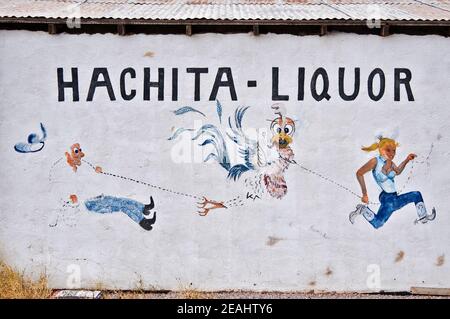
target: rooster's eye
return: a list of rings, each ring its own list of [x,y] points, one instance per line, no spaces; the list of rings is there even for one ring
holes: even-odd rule
[[[78,149],[74,149],[74,153],[77,154],[78,154],[79,150]]]
[[[294,129],[292,125],[287,124],[284,129],[284,131],[285,133],[290,135],[291,134],[293,133]]]
[[[278,134],[282,132],[282,130],[279,124],[275,124],[272,128],[272,129],[274,133],[278,133]]]

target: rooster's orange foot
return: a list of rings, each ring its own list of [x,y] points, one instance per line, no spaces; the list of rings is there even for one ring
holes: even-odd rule
[[[203,199],[201,202],[197,203],[198,205],[199,210],[196,212],[198,212],[200,216],[206,216],[209,212],[211,210],[221,208],[228,208],[222,203],[224,202],[220,202],[209,200],[205,197],[203,197]]]

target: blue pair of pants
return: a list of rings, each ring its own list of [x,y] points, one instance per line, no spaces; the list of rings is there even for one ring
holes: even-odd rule
[[[417,191],[407,193],[399,195],[396,193],[388,193],[383,191],[380,194],[379,198],[381,205],[377,213],[373,219],[368,222],[375,228],[379,228],[385,224],[385,222],[391,217],[392,213],[400,209],[406,205],[410,203],[416,203],[423,202],[423,199],[421,193]]]
[[[137,201],[129,199],[102,195],[86,201],[85,200],[85,205],[88,210],[97,213],[105,214],[109,213],[120,212],[124,213],[137,223],[140,223],[144,218],[143,212],[145,205]]]

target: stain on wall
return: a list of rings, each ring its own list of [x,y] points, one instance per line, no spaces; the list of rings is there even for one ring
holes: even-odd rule
[[[266,245],[270,246],[274,246],[275,245],[282,240],[284,239],[272,236],[269,236],[267,240]]]
[[[395,263],[397,263],[401,262],[404,258],[405,254],[404,251],[399,251],[396,256],[395,261]]]
[[[439,267],[444,265],[445,261],[445,255],[441,255],[440,257],[439,255],[436,261],[436,266],[438,266]]]

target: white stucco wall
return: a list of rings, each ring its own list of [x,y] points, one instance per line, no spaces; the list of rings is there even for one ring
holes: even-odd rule
[[[395,35],[387,37],[347,34],[332,34],[325,36],[253,35],[139,35],[122,37],[114,35],[50,35],[40,32],[0,31],[0,253],[3,260],[30,273],[47,272],[52,287],[76,287],[78,268],[82,287],[169,289],[195,288],[205,290],[239,289],[292,291],[309,290],[346,291],[407,290],[412,286],[449,287],[450,199],[450,41],[444,37]],[[76,142],[80,143],[87,160],[109,172],[184,192],[219,200],[227,200],[245,192],[243,181],[227,181],[225,170],[216,163],[175,163],[174,156],[176,142],[167,140],[174,128],[194,126],[194,120],[217,124],[216,103],[208,100],[218,67],[232,68],[238,99],[232,102],[228,89],[220,88],[218,97],[223,107],[222,130],[227,127],[227,118],[240,105],[251,105],[244,118],[244,127],[266,128],[273,117],[271,87],[272,67],[280,67],[280,94],[290,94],[290,100],[283,102],[289,116],[298,121],[292,146],[297,162],[360,193],[354,172],[373,155],[362,152],[359,147],[373,143],[378,133],[395,134],[399,143],[396,160],[398,165],[410,152],[418,153],[420,162],[433,150],[425,164],[416,163],[404,191],[421,190],[428,208],[437,207],[437,219],[424,225],[414,225],[415,207],[410,205],[395,213],[382,228],[375,230],[361,216],[353,226],[347,219],[359,199],[293,164],[285,173],[289,192],[281,201],[267,196],[239,207],[214,210],[204,217],[197,215],[195,199],[176,195],[128,181],[94,173],[84,162],[75,174],[63,160],[52,169],[52,165]],[[84,208],[62,210],[60,203],[74,193],[82,201],[102,193],[146,202],[151,194],[155,200],[156,222],[152,231],[146,231],[124,214],[96,214]],[[346,67],[346,75],[352,80],[354,67],[361,68],[361,90],[355,101],[343,101],[338,94],[338,67]],[[92,102],[86,101],[92,69],[107,66],[117,100],[110,102],[105,88],[98,88]],[[165,68],[165,101],[157,101],[157,89],[151,88],[151,101],[143,100],[143,67],[150,67],[153,81],[158,67]],[[73,102],[71,91],[67,89],[65,102],[58,102],[57,68],[64,68],[65,79],[69,79],[71,67],[78,67],[80,102]],[[327,70],[330,81],[330,100],[315,101],[308,88],[312,73],[320,66]],[[43,151],[26,154],[17,153],[12,146],[25,141],[30,132],[39,132],[40,121],[47,127],[48,135]],[[386,93],[380,101],[372,101],[367,95],[367,76],[377,66],[386,74]],[[394,68],[408,68],[412,74],[411,86],[415,101],[408,101],[403,85],[400,101],[394,101]],[[129,66],[136,69],[136,79],[127,79],[127,90],[136,89],[137,95],[132,101],[124,101],[120,94],[120,72]],[[208,67],[210,72],[201,76],[201,101],[194,101],[194,75],[185,73],[187,67]],[[297,101],[297,67],[306,67],[305,100]],[[179,68],[178,102],[171,100],[171,68]],[[369,173],[366,177],[370,199],[377,202],[378,190]],[[170,112],[182,106],[192,106],[206,114],[188,113],[177,116]],[[409,177],[409,165],[396,180],[399,189]],[[257,88],[247,88],[247,80],[258,80]],[[379,269],[380,285],[375,284]]]

